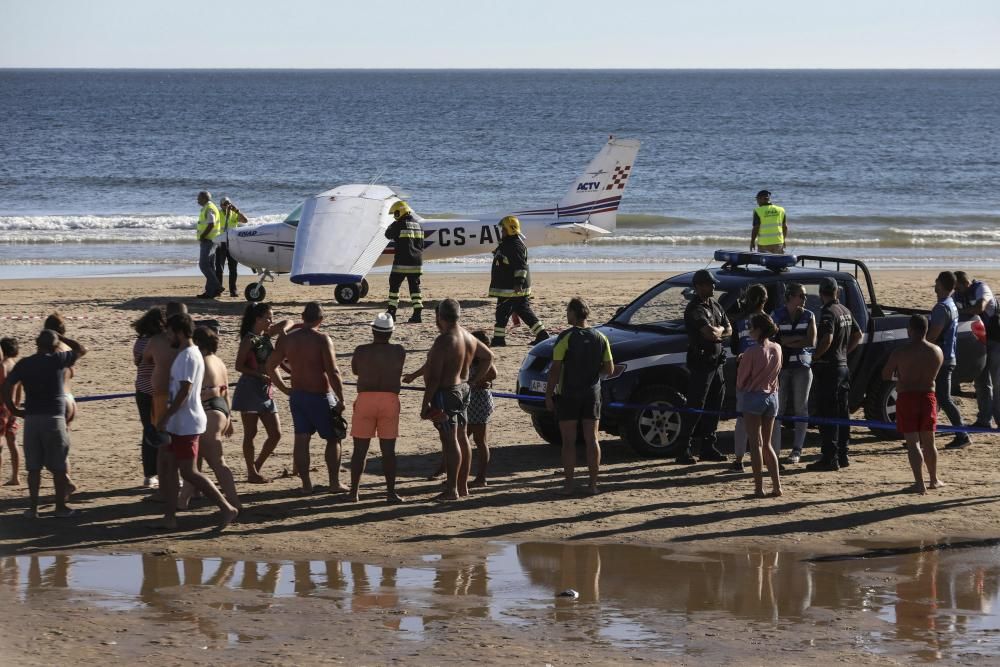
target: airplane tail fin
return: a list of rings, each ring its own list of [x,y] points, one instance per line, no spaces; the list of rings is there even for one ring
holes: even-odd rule
[[[623,192],[629,180],[640,145],[639,140],[609,138],[607,143],[573,183],[558,205],[558,217],[570,221],[581,221],[611,233],[616,227],[616,216]]]

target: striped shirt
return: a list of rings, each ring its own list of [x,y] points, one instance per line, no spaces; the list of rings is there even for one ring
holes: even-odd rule
[[[150,339],[146,335],[136,339],[133,348],[133,356],[137,369],[135,384],[136,393],[153,394],[152,377],[154,364],[151,362],[143,362],[142,360],[144,351]]]

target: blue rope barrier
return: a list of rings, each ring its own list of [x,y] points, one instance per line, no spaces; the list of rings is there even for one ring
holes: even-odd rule
[[[812,416],[803,417],[795,416],[775,416],[776,421],[795,423],[803,422],[816,425],[847,426],[897,432],[896,423],[870,420],[862,420],[831,418]],[[666,406],[654,404],[636,404],[620,402],[611,402],[608,407],[626,410],[652,410],[662,412],[672,412],[713,416],[728,419],[740,417],[740,413],[733,411],[709,410],[679,406]],[[937,431],[941,433],[1000,434],[1000,428],[986,428],[966,426],[962,427],[938,425]],[[544,402],[545,398],[541,396],[491,391],[491,395],[496,398],[538,403]],[[77,403],[132,398],[135,393],[121,393],[80,397],[75,398]],[[402,386],[400,390],[413,391],[424,391],[423,387]],[[357,386],[355,382],[344,382],[349,386]],[[235,383],[231,383],[229,387],[235,387]]]

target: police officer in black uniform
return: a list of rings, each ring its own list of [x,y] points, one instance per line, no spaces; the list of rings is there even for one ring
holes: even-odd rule
[[[862,332],[849,310],[838,301],[838,285],[835,279],[827,277],[820,284],[820,296],[823,303],[818,319],[816,347],[812,362],[813,376],[813,391],[816,397],[817,415],[822,418],[849,419],[850,373],[847,362],[848,356],[862,340]],[[805,467],[808,471],[836,471],[849,465],[848,450],[850,427],[846,425],[833,425],[821,424],[820,429],[822,440],[821,458]]]
[[[726,357],[722,342],[732,335],[732,327],[721,305],[714,297],[715,279],[708,270],[699,270],[694,274],[692,285],[696,295],[687,305],[684,316],[685,327],[689,340],[687,355],[687,366],[690,374],[686,407],[716,411],[721,410],[725,392],[723,369]],[[675,461],[679,464],[692,464],[696,462],[692,455],[692,446],[695,441],[700,443],[699,458],[706,461],[725,461],[726,457],[715,448],[719,415],[683,413],[678,442],[684,448]]]
[[[512,315],[517,314],[529,328],[536,344],[549,338],[548,333],[531,308],[531,279],[526,245],[520,233],[520,220],[514,216],[506,216],[500,222],[502,239],[494,251],[489,292],[489,296],[497,298],[494,333],[491,342],[491,347],[501,347],[506,345],[506,327]]]
[[[399,300],[399,291],[404,280],[408,282],[413,313],[408,322],[420,324],[423,305],[421,292],[422,254],[424,246],[424,235],[421,226],[414,216],[412,210],[406,202],[400,200],[391,205],[390,212],[395,221],[386,229],[385,236],[394,243],[394,257],[389,279],[389,295],[387,312],[395,319]]]

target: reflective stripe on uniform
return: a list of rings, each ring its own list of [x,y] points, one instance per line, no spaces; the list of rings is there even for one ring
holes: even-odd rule
[[[394,264],[391,270],[394,273],[398,273],[410,275],[422,275],[422,266],[406,266],[402,265]]]
[[[528,288],[522,290],[494,288],[489,289],[488,297],[501,298],[526,297],[531,296],[531,290]]]

